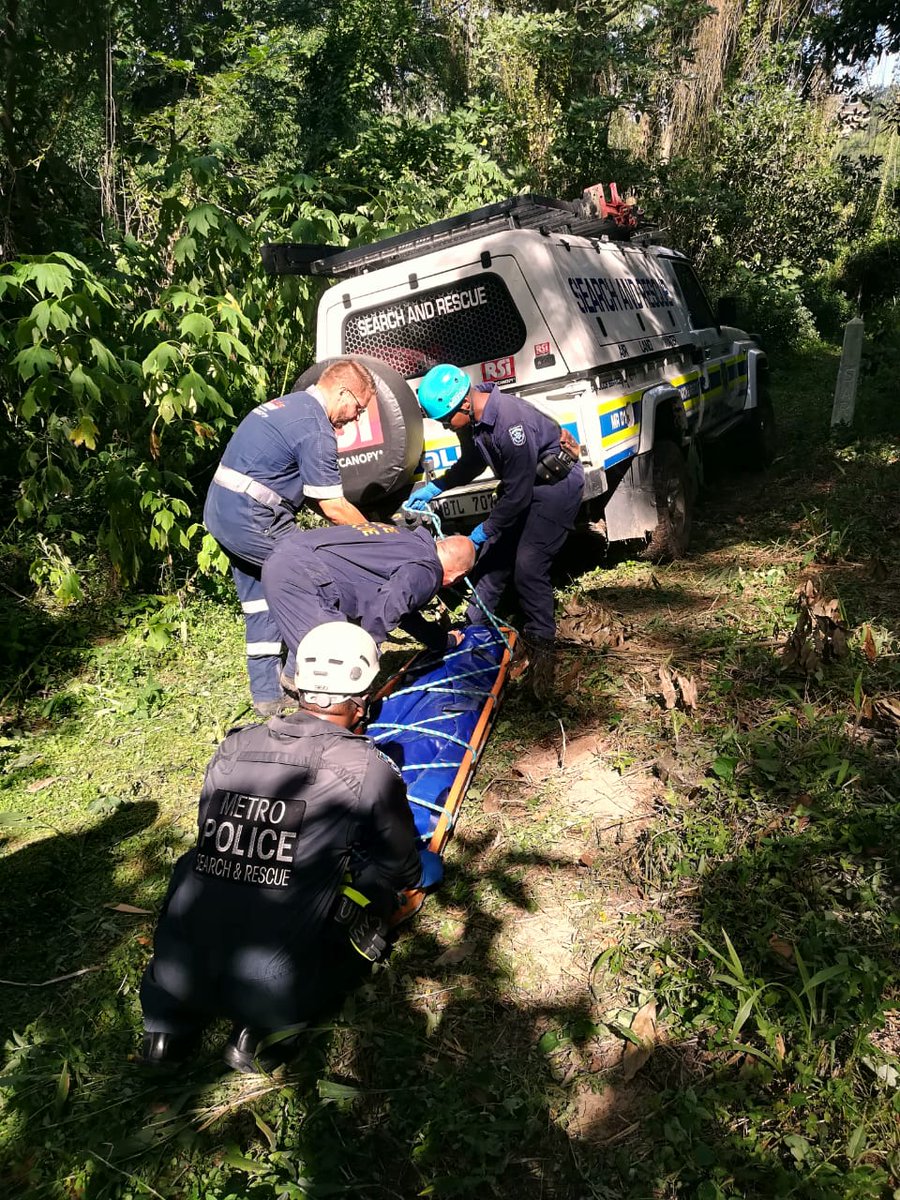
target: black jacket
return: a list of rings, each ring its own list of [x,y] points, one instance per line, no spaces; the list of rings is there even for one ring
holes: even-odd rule
[[[415,828],[398,768],[368,740],[307,714],[299,713],[230,732],[208,766],[199,804],[197,845],[177,863],[156,935],[151,976],[189,1008],[232,1016],[259,1011],[249,994],[257,986],[285,999],[271,1023],[282,1023],[291,995],[313,986],[334,941],[333,916],[345,869],[356,861],[355,884],[386,912],[398,891],[417,882],[420,869]]]

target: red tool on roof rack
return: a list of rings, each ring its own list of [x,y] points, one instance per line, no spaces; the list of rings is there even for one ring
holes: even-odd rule
[[[634,203],[629,203],[621,198],[615,182],[609,182],[610,200],[605,199],[604,184],[598,184],[584,190],[582,196],[583,202],[590,212],[601,219],[614,221],[623,231],[627,231],[629,235],[636,230],[643,213]]]

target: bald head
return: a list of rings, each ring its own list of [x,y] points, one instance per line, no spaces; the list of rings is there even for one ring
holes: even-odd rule
[[[475,546],[468,537],[460,535],[454,535],[436,541],[435,548],[443,569],[443,584],[447,586],[455,582],[471,570],[475,561]]]

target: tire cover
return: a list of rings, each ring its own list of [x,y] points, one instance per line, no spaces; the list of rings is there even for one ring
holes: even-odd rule
[[[369,356],[346,355],[341,358],[358,362],[369,370],[376,382],[377,399],[356,422],[337,432],[338,458],[346,498],[358,506],[372,508],[383,499],[409,486],[420,463],[424,447],[422,415],[411,387],[395,369]],[[332,357],[316,363],[300,375],[293,387],[302,390],[317,382],[327,366],[338,360]]]

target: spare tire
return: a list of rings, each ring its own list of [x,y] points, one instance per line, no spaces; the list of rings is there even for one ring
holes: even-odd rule
[[[346,498],[364,510],[384,510],[382,502],[410,485],[421,460],[424,444],[422,415],[411,387],[395,369],[369,356],[348,355],[342,357],[359,363],[369,370],[376,382],[377,399],[356,422],[337,432],[339,464]],[[316,363],[299,376],[294,386],[295,390],[302,390],[317,382],[326,367],[338,359],[330,358]]]

